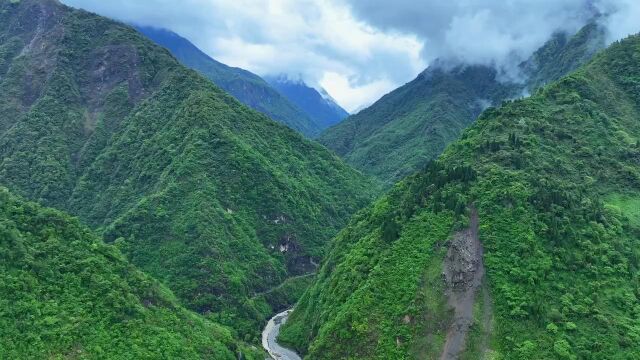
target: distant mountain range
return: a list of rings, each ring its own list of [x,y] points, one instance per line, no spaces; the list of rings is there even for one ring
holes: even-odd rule
[[[289,80],[286,75],[272,77],[265,77],[265,80],[297,106],[307,113],[322,130],[334,125],[346,118],[349,114],[322,88],[319,91],[312,87],[310,87],[302,80]]]
[[[374,104],[328,129],[319,137],[319,141],[334,151],[355,167],[382,180],[389,186],[406,176],[418,171],[442,152],[448,143],[458,138],[464,129],[470,125],[484,109],[490,106],[498,106],[505,100],[521,97],[541,85],[559,78],[586,62],[599,50],[605,47],[603,30],[593,22],[575,34],[558,33],[526,61],[520,65],[523,81],[504,81],[493,67],[479,65],[457,65],[449,61],[438,60],[412,81],[384,96]]]
[[[272,77],[266,81],[259,76],[241,68],[231,67],[217,61],[206,54],[186,39],[175,33],[168,30],[150,27],[136,26],[138,30],[154,42],[166,48],[180,61],[185,65],[201,73],[245,104],[277,121],[282,123],[310,137],[315,137],[323,130],[339,122],[348,115],[326,92],[322,94],[300,81],[288,81],[285,76]]]

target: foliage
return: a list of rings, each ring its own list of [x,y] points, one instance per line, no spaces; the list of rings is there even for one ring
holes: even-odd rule
[[[458,66],[455,61],[438,60],[414,80],[386,95],[373,105],[322,133],[319,140],[356,168],[381,180],[389,187],[399,180],[419,170],[441,153],[449,143],[459,138],[463,130],[467,127],[489,106],[499,106],[502,101],[520,97],[544,83],[555,80],[573,70],[590,59],[596,51],[604,47],[603,31],[591,23],[572,37],[559,33],[516,70],[521,72],[516,80],[513,75],[500,73],[488,66]]]
[[[640,35],[613,45],[584,67],[526,99],[508,102],[499,109],[488,109],[440,158],[393,188],[390,193],[368,209],[359,213],[334,241],[316,282],[305,294],[282,331],[281,338],[307,354],[307,359],[365,358],[437,358],[450,315],[440,288],[432,275],[442,268],[442,251],[438,250],[454,229],[466,225],[465,209],[470,203],[478,209],[487,283],[491,294],[494,324],[485,348],[477,348],[477,322],[472,329],[465,358],[478,358],[482,353],[494,359],[637,359],[640,355],[640,227],[638,221],[640,135]],[[401,229],[399,238],[391,242],[382,240],[384,221],[395,218]]]
[[[236,354],[241,353],[248,359],[260,359],[261,354],[233,340],[231,331],[186,310],[180,306],[171,292],[155,280],[131,266],[116,248],[105,244],[87,228],[74,219],[58,211],[44,208],[19,199],[0,187],[0,354],[6,359],[71,358],[83,359],[104,358],[114,359],[147,358],[171,358],[194,359],[198,358],[237,359]]]
[[[169,53],[125,25],[82,11],[70,9],[53,0],[26,0],[14,5],[4,0],[0,4],[0,47],[10,53],[0,81],[0,183],[22,196],[70,212],[95,229],[110,243],[114,242],[133,263],[168,286],[186,307],[232,327],[241,335],[257,341],[264,312],[250,301],[257,294],[279,285],[289,277],[312,272],[323,253],[324,245],[356,210],[368,203],[377,186],[325,149],[289,129],[244,106],[198,74],[181,66]]]

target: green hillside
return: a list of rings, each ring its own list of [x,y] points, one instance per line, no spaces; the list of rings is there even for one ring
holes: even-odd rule
[[[129,264],[116,248],[105,244],[87,228],[74,219],[58,211],[41,207],[37,204],[23,201],[12,195],[4,187],[0,190],[0,357],[8,359],[99,359],[150,358],[211,359],[237,359],[237,354],[242,353],[246,358],[261,359],[261,354],[233,340],[231,331],[186,310],[180,306],[171,292],[156,281]]]
[[[347,222],[351,214],[368,203],[377,186],[318,144],[242,105],[199,74],[180,65],[175,58],[128,26],[82,11],[70,9],[53,0],[0,1],[0,114],[0,183],[21,196],[67,211],[98,231],[108,243],[114,242],[135,265],[167,285],[185,306],[232,327],[248,339],[256,340],[262,320],[278,307],[289,305],[255,296],[279,285],[288,277],[313,272],[322,255],[325,243]]]
[[[419,173],[404,180],[367,210],[360,212],[334,240],[315,283],[301,299],[282,332],[281,338],[307,354],[306,359],[445,359],[636,359],[640,357],[640,233],[638,214],[640,190],[640,35],[612,45],[586,66],[535,93],[532,97],[506,103],[499,109],[486,110],[474,124],[436,160]]]
[[[324,132],[318,139],[356,168],[381,180],[390,186],[404,177],[422,169],[431,160],[441,154],[447,144],[458,138],[464,129],[471,124],[486,107],[500,105],[503,100],[520,97],[528,90],[566,74],[590,58],[595,52],[603,47],[603,32],[596,24],[590,24],[574,35],[558,34],[521,66],[522,73],[528,80],[523,83],[506,81],[492,68],[485,66],[453,66],[442,60],[434,63],[414,80],[384,96],[374,104]]]

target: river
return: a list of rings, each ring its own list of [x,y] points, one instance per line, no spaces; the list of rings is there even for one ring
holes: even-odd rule
[[[279,345],[276,340],[280,330],[280,328],[286,321],[290,313],[294,309],[290,309],[277,314],[269,320],[262,333],[262,344],[264,348],[274,360],[302,360],[302,358],[295,352]]]

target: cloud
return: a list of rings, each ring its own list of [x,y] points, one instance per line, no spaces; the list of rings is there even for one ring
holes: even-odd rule
[[[439,57],[461,63],[490,65],[508,73],[516,71],[516,64],[524,60],[547,41],[554,32],[575,32],[598,13],[608,15],[601,20],[609,31],[611,41],[640,30],[640,1],[636,0],[459,0],[437,1],[396,0],[391,3],[385,0],[342,0],[357,18],[383,31],[416,35],[424,44],[422,56],[427,63]]]
[[[361,84],[359,84],[338,73],[332,72],[325,72],[319,83],[322,88],[328,89],[332,89],[331,96],[344,99],[341,105],[347,109],[350,109],[350,113],[355,113],[368,105],[369,99],[376,98],[393,90],[397,87],[397,84],[385,79],[372,81]]]
[[[594,3],[593,5],[600,12],[606,15],[600,20],[608,32],[608,38],[609,42],[621,39],[640,31],[640,1],[636,0],[602,0]]]
[[[337,0],[61,0],[67,4],[131,23],[167,28],[187,38],[211,56],[222,62],[247,69],[261,75],[278,75],[285,72],[289,77],[300,78],[312,86],[322,87],[350,112],[372,103],[385,93],[411,80],[435,59],[442,58],[459,63],[491,65],[509,77],[517,77],[517,64],[528,57],[557,31],[575,32],[597,13],[604,14],[600,22],[607,28],[610,42],[640,31],[640,0]]]
[[[171,0],[148,0],[142,1],[120,0],[63,0],[67,5],[78,7],[127,22],[143,25],[167,28],[187,38],[215,59],[232,66],[241,67],[261,75],[277,75],[282,73],[301,78],[311,86],[323,86],[331,96],[347,110],[352,111],[372,103],[386,92],[409,80],[427,66],[421,57],[422,43],[413,34],[386,33],[354,18],[346,5],[335,1],[289,0],[186,0],[178,2]],[[343,81],[334,81],[338,77]]]

